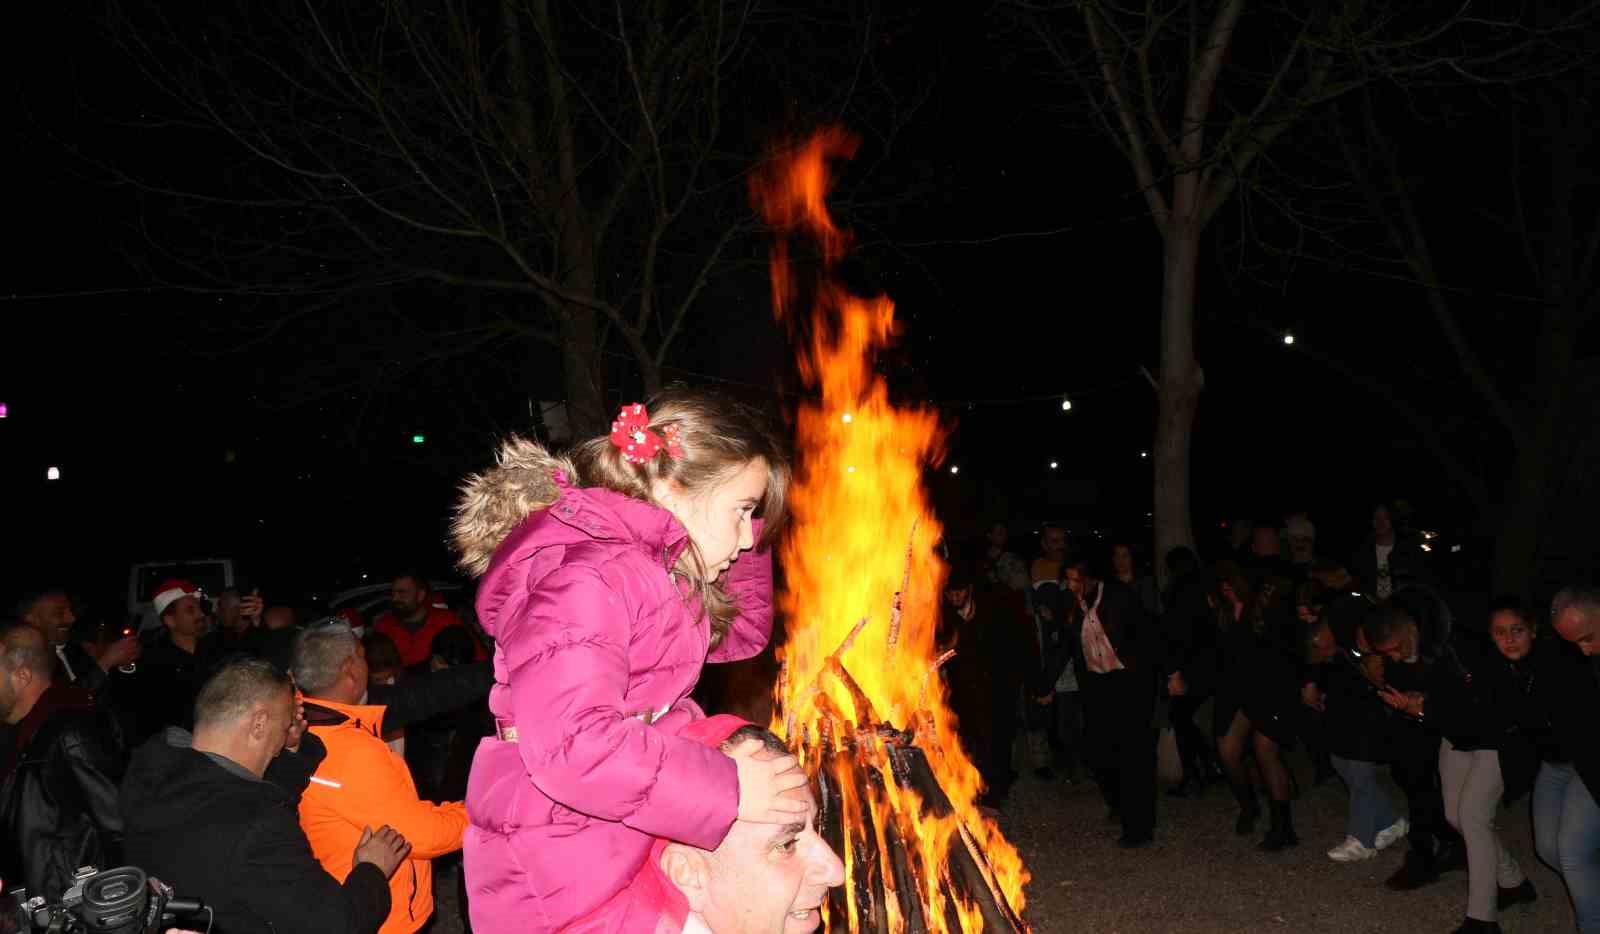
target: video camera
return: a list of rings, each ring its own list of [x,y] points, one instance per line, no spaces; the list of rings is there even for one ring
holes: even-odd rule
[[[201,900],[176,897],[172,888],[135,867],[127,866],[101,871],[90,865],[79,869],[59,903],[51,904],[42,896],[29,897],[23,889],[14,890],[16,931],[21,934],[39,931],[66,934],[160,934],[176,923],[206,915],[206,931],[210,928],[210,911]]]

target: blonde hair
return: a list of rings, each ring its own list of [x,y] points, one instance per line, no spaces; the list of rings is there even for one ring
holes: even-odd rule
[[[675,485],[691,497],[707,492],[758,458],[767,463],[768,477],[764,497],[755,512],[765,520],[757,547],[767,547],[776,541],[786,518],[786,496],[790,472],[788,455],[761,412],[715,392],[674,385],[646,400],[650,431],[660,434],[674,427],[682,455],[673,458],[665,446],[642,465],[626,461],[608,434],[576,444],[565,456],[553,455],[537,443],[515,436],[503,443],[494,469],[466,480],[452,529],[462,568],[477,577],[487,569],[495,548],[531,513],[552,505],[560,496],[552,475],[559,470],[580,487],[599,487],[659,506],[651,493],[658,481]],[[690,539],[688,567],[669,569],[674,577],[690,585],[688,595],[710,619],[713,646],[723,637],[737,610],[729,595],[712,581],[701,552]]]

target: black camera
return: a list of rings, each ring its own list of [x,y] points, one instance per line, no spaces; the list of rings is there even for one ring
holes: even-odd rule
[[[135,867],[127,866],[102,871],[90,866],[80,868],[59,903],[51,904],[42,896],[29,897],[24,889],[13,892],[16,903],[16,930],[21,934],[37,931],[60,932],[64,934],[160,934],[173,924],[206,915],[205,930],[210,928],[209,910],[200,899],[178,898],[170,887]]]

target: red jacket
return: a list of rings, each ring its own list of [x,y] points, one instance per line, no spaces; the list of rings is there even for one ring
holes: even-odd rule
[[[397,645],[403,665],[408,668],[428,662],[432,655],[432,645],[434,638],[440,631],[453,626],[464,626],[462,620],[450,609],[439,607],[430,607],[423,625],[413,632],[391,610],[381,614],[373,626],[373,630],[388,637]],[[487,659],[487,654],[474,636],[475,660],[482,661]]]

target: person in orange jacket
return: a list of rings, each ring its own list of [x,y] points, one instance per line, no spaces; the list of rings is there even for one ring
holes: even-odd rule
[[[425,576],[413,571],[404,571],[394,578],[391,594],[391,609],[378,616],[373,625],[372,631],[384,634],[395,642],[406,668],[419,671],[427,668],[434,654],[432,647],[433,639],[440,631],[452,627],[465,627],[463,621],[454,611],[436,603]],[[474,634],[474,659],[481,662],[489,657]]]
[[[424,926],[433,911],[431,859],[459,850],[468,821],[463,801],[436,803],[420,799],[404,760],[383,741],[385,706],[368,704],[368,672],[363,645],[346,623],[333,620],[304,631],[296,641],[291,671],[304,698],[305,716],[311,732],[322,740],[328,752],[299,803],[301,825],[316,857],[333,877],[343,879],[351,870],[351,854],[364,826],[391,825],[413,844],[405,864],[390,879],[392,910],[378,934],[410,934]]]

